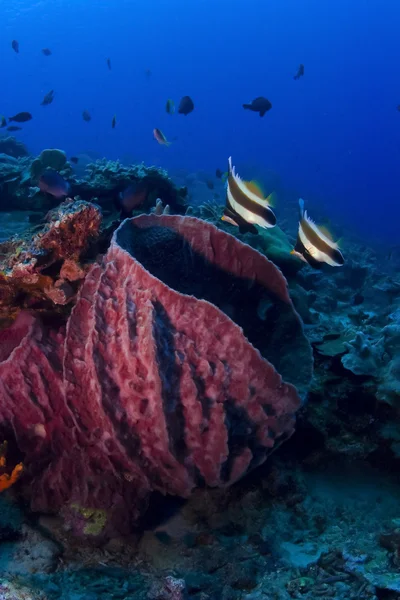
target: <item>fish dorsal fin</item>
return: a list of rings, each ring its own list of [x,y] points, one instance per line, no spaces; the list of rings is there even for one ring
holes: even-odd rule
[[[334,249],[338,247],[337,243],[333,241],[331,234],[327,235],[324,231],[325,228],[319,226],[308,216],[307,211],[304,211],[304,215],[303,217],[304,219],[318,236],[324,241],[332,248],[334,248]]]
[[[327,227],[322,225],[323,226],[318,226],[321,233],[325,235],[326,237],[332,241],[334,241],[333,237],[331,233]]]
[[[265,199],[265,196],[262,190],[260,185],[254,180],[250,180],[252,181],[245,181],[243,182],[247,189],[258,197],[263,200]]]
[[[276,192],[271,192],[267,198],[266,197],[266,201],[270,207],[275,207],[277,203],[277,196]]]

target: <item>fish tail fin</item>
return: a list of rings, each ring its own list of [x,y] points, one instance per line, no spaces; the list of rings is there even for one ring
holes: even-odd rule
[[[303,199],[301,198],[299,198],[299,202],[300,216],[301,220],[304,216],[304,210],[305,204]]]
[[[244,109],[251,109],[251,106],[253,105],[249,104],[244,104],[242,105]]]

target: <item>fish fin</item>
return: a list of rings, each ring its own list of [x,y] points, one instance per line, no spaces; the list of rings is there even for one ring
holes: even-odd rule
[[[265,197],[260,185],[254,180],[250,180],[252,181],[245,181],[243,182],[247,189],[253,193],[258,197],[263,200]]]
[[[230,224],[237,227],[239,226],[230,216],[224,215],[221,218],[221,220]]]
[[[265,115],[266,111],[267,110],[260,110],[259,115],[261,117],[263,117]]]
[[[271,192],[267,198],[266,199],[267,202],[269,206],[274,207],[276,206],[277,202],[277,196],[276,192]]]
[[[331,233],[327,227],[323,226],[319,226],[319,230],[329,239],[332,241],[334,241],[333,237]]]
[[[300,217],[302,219],[304,218],[304,214],[305,214],[304,208],[305,204],[303,199],[301,198],[299,198]]]
[[[306,258],[299,252],[294,249],[292,251],[291,249],[290,255],[296,256],[297,258],[301,260],[307,264],[308,264],[308,262]]]

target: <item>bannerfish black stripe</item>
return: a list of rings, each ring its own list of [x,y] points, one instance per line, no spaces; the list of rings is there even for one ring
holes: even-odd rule
[[[240,233],[244,233],[249,232],[249,233],[258,234],[258,230],[253,224],[249,223],[239,215],[227,206],[224,209],[224,215],[221,219],[231,224],[239,227]]]

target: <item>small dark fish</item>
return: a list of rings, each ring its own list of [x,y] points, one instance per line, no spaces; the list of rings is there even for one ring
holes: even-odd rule
[[[50,49],[48,48],[44,48],[43,50],[42,48],[42,53],[46,56],[50,56],[52,53]]]
[[[213,181],[209,180],[208,181],[207,179],[206,184],[208,188],[208,189],[212,190],[214,189],[214,185]]]
[[[6,130],[10,132],[14,132],[22,130],[22,128],[18,126],[8,126]]]
[[[125,190],[119,194],[118,199],[117,205],[120,209],[123,216],[130,216],[133,209],[138,208],[146,200],[148,193],[148,187],[142,183],[131,183]]]
[[[19,53],[19,42],[17,40],[13,40],[11,45],[13,50],[17,53]]]
[[[74,164],[78,164],[79,160],[79,158],[75,156],[71,156],[73,157],[70,157],[70,162],[72,162]]]
[[[223,171],[218,168],[217,168],[215,172],[216,177],[219,179],[221,179],[223,175]]]
[[[18,113],[12,117],[9,117],[9,122],[15,121],[13,122],[23,123],[28,121],[32,119],[32,117],[31,113],[27,112],[22,112]]]
[[[184,96],[181,100],[178,109],[178,113],[180,114],[184,114],[185,116],[192,112],[194,109],[194,104],[192,100],[189,96]]]
[[[112,128],[114,129],[116,126],[116,115],[114,115],[112,121]]]
[[[69,195],[70,189],[70,184],[66,181],[63,178],[57,171],[51,169],[47,169],[41,176],[39,180],[39,187],[41,191],[49,194],[53,196],[58,199],[64,198]]]
[[[173,115],[175,111],[175,107],[174,102],[170,99],[168,99],[166,103],[166,111],[167,113]]]
[[[364,301],[365,298],[364,297],[360,292],[357,292],[354,296],[352,300],[352,304],[353,306],[357,306],[361,305]]]
[[[85,109],[82,113],[82,117],[84,121],[88,122],[91,121],[91,117],[90,113],[86,110]]]
[[[5,117],[3,116],[1,116],[0,123],[0,128],[3,128],[7,126],[7,121]]]
[[[106,62],[107,64],[108,69],[111,70],[112,66],[111,68],[111,62],[110,58],[107,58]]]
[[[304,76],[304,65],[302,64],[300,64],[298,68],[297,72],[293,78],[296,80],[297,80],[301,77]]]
[[[42,106],[46,106],[52,103],[54,99],[54,90],[52,90],[46,94],[43,99],[41,103]]]
[[[400,103],[397,107],[397,111],[399,111],[400,113]]]
[[[268,111],[273,107],[270,101],[264,97],[258,97],[249,104],[243,104],[243,108],[259,113],[260,117],[263,117],[267,111]]]
[[[147,78],[150,78],[152,74],[152,71],[150,69],[146,69],[145,74]]]

